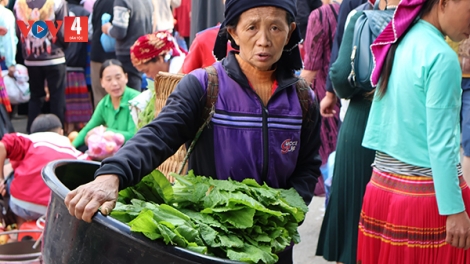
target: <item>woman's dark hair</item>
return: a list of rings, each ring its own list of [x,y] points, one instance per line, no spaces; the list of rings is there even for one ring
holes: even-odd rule
[[[80,5],[80,2],[82,1],[78,0],[67,0],[65,1],[71,4]]]
[[[382,98],[385,94],[387,90],[391,74],[396,51],[398,46],[402,39],[407,33],[407,31],[413,26],[411,25],[405,32],[396,42],[392,44],[386,58],[384,66],[381,73],[379,88],[378,93],[379,98]],[[436,4],[437,5],[439,2],[439,0],[427,0],[423,5],[419,17],[421,17],[430,13]]]
[[[46,132],[52,132],[58,129],[62,128],[62,124],[60,120],[56,115],[52,114],[41,114],[35,118],[31,126],[30,131],[31,133]]]
[[[103,73],[105,69],[109,66],[114,65],[121,67],[124,73],[126,73],[126,72],[122,64],[119,60],[114,59],[111,59],[104,61],[100,69],[100,71],[99,75],[100,79],[103,77]]]
[[[239,50],[239,47],[235,42],[231,36],[228,32],[228,28],[232,28],[235,29],[239,22],[241,14],[240,14],[232,20],[228,22],[227,23],[225,27],[221,30],[220,34],[224,35],[225,34],[227,35],[231,43],[231,45],[234,49]],[[286,10],[286,20],[288,25],[289,25],[294,22],[295,22],[295,18],[288,12]],[[255,1],[257,0],[252,0]]]
[[[146,65],[145,64],[153,63],[157,62],[160,58],[161,56],[164,59],[167,54],[163,54],[165,55],[161,55],[154,57],[148,61],[142,64]],[[176,56],[171,55],[170,60],[174,58]]]
[[[157,62],[160,56],[156,56],[158,57],[155,57],[144,63],[144,64],[153,63]]]

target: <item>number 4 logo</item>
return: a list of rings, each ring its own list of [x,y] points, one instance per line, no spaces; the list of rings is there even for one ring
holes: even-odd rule
[[[82,17],[75,17],[72,16],[68,17],[64,17],[64,41],[67,42],[88,42],[88,18],[86,17],[80,16]]]

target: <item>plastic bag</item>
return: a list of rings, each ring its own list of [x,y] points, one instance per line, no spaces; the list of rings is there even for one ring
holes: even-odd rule
[[[153,91],[151,90],[146,90],[131,100],[129,102],[130,113],[135,125],[138,126],[140,122],[139,117],[141,112],[143,112],[149,103],[153,96]]]
[[[7,70],[2,71],[2,75],[7,93],[10,100],[11,104],[19,104],[28,102],[30,100],[29,77],[27,69],[25,66],[18,64],[16,66],[16,70],[14,74],[14,78],[10,77]]]
[[[115,133],[111,131],[106,131],[106,128],[102,126],[94,128],[90,133],[90,134],[86,139],[88,150],[87,152],[88,156],[94,160],[102,160],[106,158],[114,155],[121,147],[124,143],[125,139],[123,135],[119,133]]]
[[[108,35],[103,33],[100,38],[100,41],[103,48],[105,52],[113,52],[115,51],[115,47],[116,41],[115,39]],[[111,21],[111,15],[107,13],[104,13],[101,18],[102,24],[103,25]]]

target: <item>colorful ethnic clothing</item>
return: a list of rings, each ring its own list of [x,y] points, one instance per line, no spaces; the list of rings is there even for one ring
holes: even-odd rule
[[[3,77],[0,76],[0,104],[2,104],[5,108],[7,112],[12,112],[12,108],[10,100],[8,96]]]
[[[371,81],[377,81],[390,45],[386,40],[387,33],[390,41],[400,37],[393,59],[393,69],[390,74],[386,92],[374,97],[363,142],[363,146],[388,155],[392,158],[408,165],[396,167],[397,162],[379,162],[388,172],[376,167],[365,192],[359,228],[357,263],[368,264],[377,263],[434,264],[443,263],[462,264],[470,262],[470,251],[456,248],[446,243],[446,216],[465,212],[469,213],[470,191],[459,171],[460,149],[460,131],[461,83],[462,72],[457,55],[448,45],[442,32],[432,24],[422,19],[415,20],[423,1],[419,0],[402,0],[398,6],[393,21],[388,28],[393,27],[393,31],[385,29],[375,42],[384,41],[385,46],[372,44],[372,50],[377,60],[377,69]],[[398,169],[411,176],[389,172]],[[419,43],[430,43],[423,46]]]
[[[363,142],[365,147],[386,153],[394,158],[411,165],[432,169],[432,176],[436,184],[437,200],[440,214],[447,215],[462,212],[465,208],[458,183],[458,173],[460,138],[461,78],[462,74],[457,55],[445,41],[444,37],[438,29],[424,20],[419,20],[402,39],[396,50],[393,70],[390,76],[387,91],[381,99],[376,95],[373,100],[370,114]],[[433,45],[422,46],[416,42],[424,41]],[[410,64],[410,60],[417,63]],[[443,70],[442,65],[447,65]]]
[[[439,214],[437,205],[433,179],[429,177],[411,176],[389,173],[374,168],[371,180],[367,187],[363,203],[363,207],[359,224],[358,249],[357,263],[366,264],[386,263],[393,264],[437,264],[444,263],[461,264],[470,262],[470,251],[456,248],[446,243],[446,217]],[[468,209],[470,204],[470,190],[463,178],[459,176],[459,187],[462,191],[463,199]]]
[[[66,105],[66,109],[65,116],[66,127],[70,126],[70,128],[67,132],[74,131],[72,130],[76,129],[80,130],[90,119],[93,113],[93,109],[91,101],[91,97],[88,91],[85,78],[85,73],[82,71],[67,71],[67,86],[65,90]]]

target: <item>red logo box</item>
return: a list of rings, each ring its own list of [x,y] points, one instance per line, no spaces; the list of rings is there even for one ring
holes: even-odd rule
[[[83,16],[79,17],[64,17],[64,41],[67,42],[88,42],[88,18]]]

